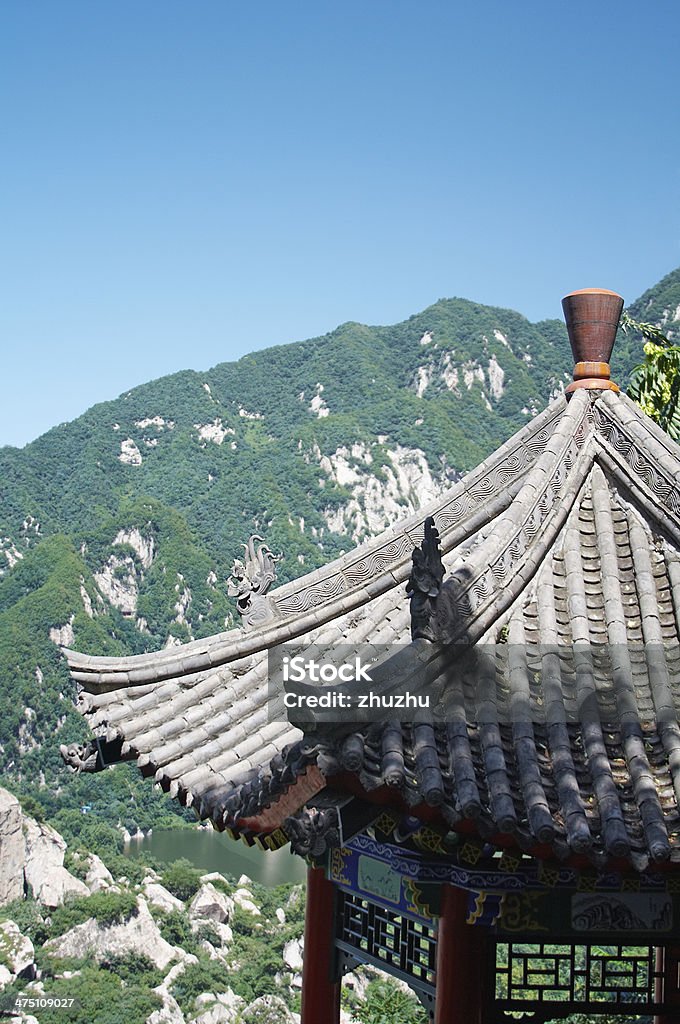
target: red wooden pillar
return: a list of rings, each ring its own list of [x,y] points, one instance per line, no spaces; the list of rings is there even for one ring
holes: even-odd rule
[[[335,900],[334,887],[325,877],[323,869],[309,867],[307,875],[307,900],[306,904],[302,988],[301,1024],[338,1024],[340,1015],[340,982],[334,979],[334,944],[335,930],[334,907]]]
[[[666,1011],[654,1018],[655,1024],[677,1024],[680,1019],[680,945],[670,945],[657,948],[657,967],[663,967],[663,980],[660,993],[657,989],[657,998],[662,997]]]
[[[466,924],[468,901],[468,892],[446,884],[442,887],[441,906],[437,945],[435,1024],[483,1024],[484,988],[493,983],[491,979],[485,979],[486,955],[486,928]]]

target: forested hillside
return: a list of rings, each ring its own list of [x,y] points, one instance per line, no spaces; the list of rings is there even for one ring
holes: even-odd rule
[[[317,567],[416,508],[484,458],[545,405],[570,377],[572,361],[564,326],[558,319],[532,324],[517,312],[478,305],[463,299],[443,299],[404,322],[387,328],[348,323],[322,337],[262,351],[204,372],[187,371],[143,385],[52,430],[23,449],[0,448],[0,769],[16,788],[45,780],[44,803],[54,813],[80,802],[92,803],[103,817],[131,817],[131,824],[148,824],[161,806],[127,769],[120,769],[115,782],[72,780],[54,797],[63,773],[57,745],[84,735],[58,645],[105,654],[146,651],[216,632],[234,623],[235,610],[225,587],[232,563],[250,534],[258,531],[284,559],[279,564],[280,583]],[[669,275],[629,307],[634,316],[661,324],[669,334],[680,315],[680,269]],[[616,351],[612,373],[621,384],[641,355],[640,340],[628,335]]]

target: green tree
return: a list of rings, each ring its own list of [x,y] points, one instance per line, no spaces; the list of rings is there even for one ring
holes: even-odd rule
[[[359,1024],[384,1024],[388,1021],[392,1024],[426,1024],[428,1017],[427,1013],[417,1001],[416,997],[406,992],[388,979],[375,979],[368,984],[364,1001],[358,1005],[353,1014],[353,1020]]]
[[[644,338],[644,362],[634,368],[627,393],[645,413],[662,427],[675,440],[680,440],[680,346],[674,345],[659,328],[652,324],[635,321],[625,310],[621,319],[621,327],[624,332],[631,330],[638,331]]]

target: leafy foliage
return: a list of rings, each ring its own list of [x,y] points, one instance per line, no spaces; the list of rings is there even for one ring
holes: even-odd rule
[[[634,368],[628,390],[629,395],[643,411],[676,440],[680,440],[680,346],[673,345],[669,339],[656,325],[635,321],[625,310],[620,324],[625,333],[630,330],[638,331],[646,341],[643,348],[645,358],[643,363]]]
[[[153,1012],[161,1007],[161,999],[149,989],[150,972],[142,972],[125,980],[117,975],[118,965],[115,961],[111,967],[82,966],[79,974],[66,979],[55,977],[49,979],[49,993],[51,997],[74,1000],[73,1006],[40,1007],[40,1024],[91,1024],[95,1021],[99,1024],[143,1024]],[[31,995],[24,991],[23,996]]]
[[[202,872],[197,869],[184,857],[171,863],[163,872],[161,878],[161,884],[171,892],[174,896],[183,901],[188,901],[195,895],[201,885],[200,880]]]
[[[381,978],[372,980],[367,987],[365,999],[357,1005],[353,1012],[353,1020],[360,1024],[384,1024],[388,1021],[392,1024],[427,1024],[428,1015],[416,998],[390,980]]]
[[[100,891],[84,897],[80,897],[70,900],[52,911],[49,932],[50,937],[59,936],[89,919],[94,918],[100,925],[110,925],[122,922],[137,914],[137,904],[135,895],[130,892],[116,892]]]

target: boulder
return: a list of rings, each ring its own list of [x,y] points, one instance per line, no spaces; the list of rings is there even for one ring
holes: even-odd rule
[[[0,992],[9,984],[13,981],[15,977],[9,969],[4,965],[0,963]]]
[[[163,984],[152,990],[155,993],[163,1000],[163,1006],[151,1014],[147,1019],[145,1024],[185,1024],[185,1018],[179,1005],[172,995],[168,992]]]
[[[286,917],[285,912],[281,907],[275,909],[275,915],[278,922],[281,926],[285,925],[286,921]]]
[[[196,958],[173,946],[163,939],[143,897],[139,896],[137,900],[138,913],[121,924],[101,925],[93,918],[79,925],[59,937],[47,941],[44,948],[57,957],[82,957],[87,954],[98,960],[108,955],[123,955],[130,952],[144,954],[161,970],[173,960],[184,959],[190,962],[196,962]]]
[[[233,941],[233,933],[231,928],[228,924],[212,921],[211,924],[214,931],[216,932],[220,939],[220,943],[222,948],[230,946]]]
[[[243,910],[255,916],[260,916],[261,912],[258,906],[255,904],[253,895],[250,891],[244,888],[237,888],[232,895],[233,902]]]
[[[235,1013],[237,1013],[242,1009],[245,1004],[245,1000],[234,992],[231,988],[227,988],[224,992],[220,992],[216,993],[217,1000]]]
[[[170,989],[178,977],[185,972],[187,965],[187,959],[173,965],[165,976],[161,984],[157,989],[163,989],[169,992]]]
[[[25,975],[34,962],[34,947],[30,938],[22,934],[17,924],[12,919],[0,923],[0,963],[4,963],[15,977],[21,974]]]
[[[211,960],[218,961],[227,966],[228,964],[224,953],[221,948],[217,949],[212,943],[205,939],[200,941],[199,946],[202,951],[208,955]]]
[[[303,940],[300,938],[290,940],[283,946],[283,959],[284,963],[289,969],[295,973],[301,972],[303,964]]]
[[[18,800],[6,790],[0,788],[0,907],[22,897],[24,893],[24,870],[25,846],[22,828],[22,811]]]
[[[113,877],[101,859],[95,854],[90,854],[88,858],[88,866],[85,883],[91,893],[109,888],[114,882]]]
[[[66,843],[59,833],[48,824],[36,822],[29,818],[24,818],[25,846],[25,879],[35,898],[48,907],[53,908],[63,903],[67,896],[89,896],[90,891],[86,884],[73,876],[63,866],[63,862]]]
[[[144,894],[149,903],[166,912],[171,912],[175,910],[184,910],[184,903],[167,890],[164,886],[157,882],[145,879],[143,883]]]
[[[236,1019],[236,1015],[221,1003],[214,1001],[210,1007],[193,1019],[192,1024],[235,1024]]]
[[[205,919],[220,923],[227,923],[233,914],[234,906],[234,900],[219,890],[210,881],[202,884],[190,903],[188,910],[190,917]]]
[[[201,883],[212,882],[216,881],[224,885],[229,885],[228,881],[221,873],[217,872],[210,872],[200,876]]]
[[[228,987],[224,992],[214,993],[204,993],[196,998],[195,1003],[196,1008],[202,1012],[193,1020],[191,1024],[232,1024],[240,1021],[240,1014],[246,1002]]]

